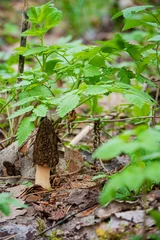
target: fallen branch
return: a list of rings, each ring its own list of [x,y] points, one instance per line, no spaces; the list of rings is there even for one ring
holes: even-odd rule
[[[34,240],[36,239],[48,231],[56,227],[57,226],[67,222],[77,215],[78,214],[85,211],[90,208],[92,208],[99,205],[98,204],[97,202],[92,205],[87,207],[85,207],[85,208],[70,214],[69,214],[61,220],[56,223],[53,225],[49,227],[37,235],[34,235],[36,236],[32,239]]]
[[[89,125],[84,128],[76,137],[71,140],[70,144],[74,146],[82,140],[80,139],[83,139],[93,128],[93,124],[91,125],[89,127]]]
[[[27,177],[19,175],[15,176],[10,176],[4,177],[0,177],[0,180],[4,180],[15,179],[20,179],[31,180],[35,180],[35,178],[33,177]],[[81,168],[80,168],[75,171],[67,173],[58,174],[54,174],[50,176],[51,179],[55,177],[61,177],[73,175],[79,172],[80,172]]]

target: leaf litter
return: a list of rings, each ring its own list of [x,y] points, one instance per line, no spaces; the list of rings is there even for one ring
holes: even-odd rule
[[[3,170],[1,179],[2,183],[1,192],[11,192],[13,196],[29,205],[27,209],[11,208],[12,214],[8,217],[1,217],[0,226],[0,238],[5,239],[13,235],[15,240],[24,239],[24,240],[41,239],[48,239],[55,231],[55,236],[60,239],[102,239],[112,239],[118,234],[123,239],[128,239],[128,236],[142,233],[144,218],[144,210],[142,202],[143,196],[139,196],[133,201],[113,201],[102,208],[99,204],[99,196],[106,179],[98,179],[94,181],[91,179],[99,172],[105,171],[99,161],[94,162],[92,158],[92,154],[84,150],[76,150],[66,147],[61,149],[60,160],[57,166],[56,174],[51,175],[52,190],[46,190],[35,184],[28,188],[23,180],[31,182],[34,180],[34,166],[30,164],[33,152],[33,144],[25,144],[17,165],[17,156],[18,146],[13,142],[14,148],[11,144],[8,148],[12,150],[12,164],[16,167],[22,166],[20,169],[22,177],[15,179],[10,178],[5,180],[3,178],[9,175],[5,175],[3,160],[0,166]],[[105,169],[109,175],[119,170],[129,163],[129,159],[123,155],[110,161],[104,162]],[[148,208],[157,207],[160,199],[159,190],[155,190],[146,195]],[[146,226],[151,233],[155,228],[155,222],[147,215]],[[8,149],[6,148],[0,152],[0,158],[2,155],[6,159]],[[89,165],[84,165],[84,162],[88,162]],[[25,171],[24,169],[24,160],[25,162]],[[24,175],[26,178],[22,179]]]

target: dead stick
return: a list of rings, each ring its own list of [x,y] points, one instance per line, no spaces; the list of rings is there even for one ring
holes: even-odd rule
[[[35,180],[35,178],[33,177],[27,177],[19,175],[15,176],[10,176],[4,177],[0,177],[0,180],[4,180],[15,179],[22,179],[31,180]],[[61,174],[55,174],[50,176],[50,178],[59,177],[64,176],[62,177],[67,176],[73,175],[77,173],[82,169],[80,168],[76,170],[77,171]]]
[[[29,0],[24,0],[24,4],[22,16],[22,20],[21,33],[22,33],[28,29],[28,23],[27,19],[28,21],[27,11],[29,6],[28,1]],[[25,57],[23,55],[19,55],[19,60],[18,69],[19,73],[23,73],[24,71],[24,65]],[[25,47],[26,45],[27,37],[25,36],[21,36],[20,41],[20,45],[21,47]]]
[[[28,0],[24,0],[24,3],[22,16],[22,20],[21,33],[22,33],[28,29],[28,20],[27,11],[29,7]],[[18,71],[21,75],[24,71],[24,69],[25,57],[23,55],[19,55]],[[17,118],[14,118],[13,123],[13,129],[14,133],[16,132],[19,124],[19,117],[15,117]],[[21,36],[20,39],[20,47],[26,47],[26,45],[27,37],[25,36]],[[17,111],[19,108],[20,107],[15,107],[14,111]],[[18,95],[18,91],[15,97],[16,99],[17,101]],[[21,81],[22,79],[23,78],[18,78],[18,81]]]
[[[59,225],[63,225],[62,224],[67,222],[77,215],[77,214],[85,211],[93,207],[98,206],[98,203],[97,202],[95,203],[90,206],[88,206],[80,210],[73,213],[69,214],[61,220],[57,222],[53,225],[49,227],[34,237],[33,240],[39,237],[48,231],[54,228]]]

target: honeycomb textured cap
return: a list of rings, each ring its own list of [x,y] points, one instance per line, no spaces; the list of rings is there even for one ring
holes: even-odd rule
[[[46,117],[45,117],[41,122],[38,130],[37,133],[34,145],[33,156],[33,161],[34,163],[39,165],[48,167],[52,168],[56,166],[59,160],[58,149],[58,139],[56,135],[51,121]]]

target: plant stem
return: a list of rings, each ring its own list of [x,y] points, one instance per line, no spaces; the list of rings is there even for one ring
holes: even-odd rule
[[[156,108],[158,104],[158,99],[160,91],[160,79],[158,81],[158,85],[156,93],[156,95],[155,99],[157,103],[156,104],[153,108],[153,117],[152,123],[153,127],[155,124],[156,112]],[[159,41],[157,44],[156,50],[157,64],[157,70],[160,78],[160,69],[159,63],[160,65],[159,58],[158,50],[160,43]]]
[[[28,22],[27,19],[28,21],[27,11],[29,6],[28,1],[29,0],[24,0],[24,4],[22,16],[22,22],[21,33],[22,33],[27,30],[28,26]],[[19,60],[18,69],[19,73],[23,73],[24,71],[24,65],[25,57],[21,55],[19,55]],[[20,45],[21,47],[25,47],[26,45],[27,37],[25,36],[21,36],[20,41]]]

